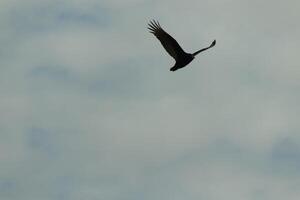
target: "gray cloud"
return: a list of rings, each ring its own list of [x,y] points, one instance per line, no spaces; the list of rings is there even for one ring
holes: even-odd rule
[[[25,2],[1,1],[0,6],[2,32],[0,36],[0,93],[0,197],[6,199],[55,199],[59,200],[78,199],[226,199],[299,199],[299,123],[299,63],[297,56],[299,49],[298,34],[299,3],[292,1],[285,2],[255,1],[143,1],[132,0],[128,1],[37,1],[31,0]],[[164,28],[174,36],[187,51],[194,51],[217,39],[217,45],[211,51],[204,53],[186,68],[176,73],[168,72],[173,62],[155,38],[146,31],[147,21],[153,18],[158,19]]]

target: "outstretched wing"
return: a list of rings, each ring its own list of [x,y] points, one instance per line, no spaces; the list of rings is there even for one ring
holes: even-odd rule
[[[160,23],[153,20],[147,25],[149,25],[148,30],[149,28],[150,32],[154,34],[159,40],[167,52],[176,60],[178,59],[179,55],[180,55],[185,52],[183,50],[177,42],[177,41],[161,28]]]

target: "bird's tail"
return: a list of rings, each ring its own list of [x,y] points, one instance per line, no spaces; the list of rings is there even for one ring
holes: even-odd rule
[[[195,52],[194,54],[193,52],[193,56],[195,56],[201,52],[206,50],[214,46],[215,46],[216,42],[216,40],[214,40],[209,47],[204,48]]]

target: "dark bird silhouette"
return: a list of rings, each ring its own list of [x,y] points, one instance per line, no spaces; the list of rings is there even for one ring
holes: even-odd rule
[[[149,27],[147,28],[151,31],[149,32],[152,33],[158,38],[162,45],[169,54],[171,56],[175,59],[176,63],[175,64],[171,69],[170,67],[170,71],[175,71],[186,66],[187,65],[195,58],[195,56],[201,52],[206,50],[216,45],[216,40],[213,41],[210,46],[207,47],[197,51],[193,53],[186,53],[180,46],[175,39],[162,29],[158,21],[153,20],[148,23]]]

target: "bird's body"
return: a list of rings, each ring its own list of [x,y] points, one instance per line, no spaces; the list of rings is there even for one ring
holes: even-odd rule
[[[174,66],[169,70],[171,71],[175,71],[186,66],[187,65],[194,59],[197,54],[212,47],[216,44],[216,43],[215,39],[210,46],[202,49],[194,53],[186,53],[180,46],[175,39],[162,29],[159,23],[153,20],[154,21],[150,21],[148,29],[157,37],[167,52],[174,58],[176,62]]]
[[[187,53],[184,52],[182,55],[178,56],[178,60],[177,58],[175,65],[169,70],[172,71],[176,71],[176,70],[184,67],[190,63],[194,58],[195,57],[191,54]]]

